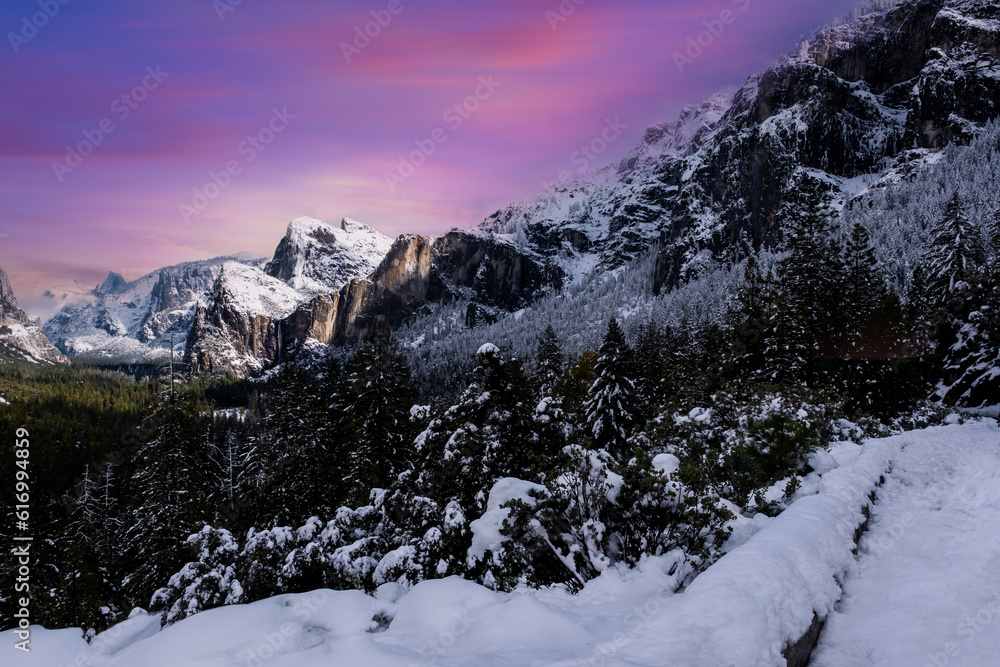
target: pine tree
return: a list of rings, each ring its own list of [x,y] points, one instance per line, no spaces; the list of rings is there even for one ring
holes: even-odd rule
[[[387,326],[381,322],[373,326],[366,340],[345,368],[345,381],[341,404],[344,414],[350,418],[354,439],[350,448],[348,470],[345,481],[353,491],[352,499],[356,502],[366,502],[371,489],[390,487],[402,472],[413,466],[411,410],[417,399],[417,392],[412,382],[409,364]]]
[[[624,334],[616,319],[611,319],[605,336],[595,370],[597,377],[589,392],[585,408],[587,419],[596,447],[607,450],[619,463],[627,462],[629,455],[628,438],[636,418],[636,392],[634,382],[628,375],[632,363],[631,350],[625,340]]]
[[[889,323],[875,316],[886,305],[887,291],[885,278],[881,270],[868,231],[859,223],[852,226],[844,251],[844,261],[846,268],[844,291],[844,333],[842,348],[844,356],[857,358],[866,356],[881,347],[879,339]]]
[[[135,604],[146,605],[154,592],[183,564],[183,542],[208,514],[206,491],[209,485],[204,473],[208,463],[204,455],[206,448],[197,413],[185,394],[178,394],[172,399],[164,400],[150,419],[151,438],[142,446],[133,462],[134,476],[132,480],[133,500],[125,547],[127,560],[135,565],[125,582],[127,591]]]
[[[773,338],[769,356],[779,361],[774,380],[799,382],[814,379],[816,359],[836,357],[836,333],[839,329],[842,306],[842,289],[845,271],[841,258],[842,253],[835,240],[831,214],[825,204],[825,198],[816,179],[807,179],[788,201],[788,219],[784,243],[785,257],[777,264],[778,302],[774,317]]]
[[[743,284],[736,297],[736,302],[728,314],[731,339],[727,347],[728,353],[726,361],[728,374],[740,379],[761,380],[767,364],[767,342],[774,323],[775,311],[774,299],[775,295],[773,280],[761,270],[756,257],[750,256],[744,268],[744,279]]]
[[[280,525],[300,525],[311,516],[330,517],[346,496],[342,482],[345,466],[342,440],[332,420],[341,415],[327,408],[336,399],[297,369],[286,367],[280,370],[268,392],[264,414],[252,440],[246,464],[254,500],[251,521],[260,529]],[[333,365],[327,373],[327,386],[338,385],[339,366]]]
[[[633,357],[635,368],[630,372],[636,379],[636,389],[638,412],[637,417],[644,420],[650,418],[666,403],[674,397],[676,391],[674,374],[671,369],[668,357],[672,350],[673,336],[668,327],[660,327],[655,321],[649,321],[638,329]]]
[[[552,326],[548,325],[539,340],[536,357],[536,378],[543,394],[551,392],[565,368],[565,358],[557,335]]]

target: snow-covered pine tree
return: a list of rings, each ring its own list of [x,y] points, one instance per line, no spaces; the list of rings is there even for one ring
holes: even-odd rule
[[[343,447],[335,422],[341,415],[327,408],[337,399],[331,395],[339,377],[339,365],[334,362],[326,375],[323,386],[311,381],[299,370],[287,365],[280,370],[268,389],[261,421],[253,436],[247,458],[247,470],[254,499],[250,519],[258,529],[282,525],[300,525],[311,516],[329,517],[342,502],[346,492],[341,481],[344,474]]]
[[[229,531],[205,525],[200,531],[189,536],[185,542],[195,559],[188,563],[178,572],[171,576],[166,586],[156,591],[152,598],[150,608],[152,612],[164,612],[162,624],[169,625],[202,611],[225,605],[240,603],[243,599],[243,588],[237,577],[236,564],[239,548]]]
[[[118,502],[116,482],[113,463],[107,462],[96,487],[97,503],[97,544],[102,563],[110,569],[114,567],[118,558],[118,542],[121,535],[122,523],[118,513]]]
[[[412,432],[411,410],[417,399],[417,392],[412,382],[409,365],[387,325],[379,321],[371,329],[368,336],[355,355],[345,366],[341,410],[349,420],[354,437],[347,455],[348,467],[345,483],[350,487],[350,501],[356,504],[367,502],[371,489],[390,487],[402,472],[413,466],[412,442],[416,434]]]
[[[842,294],[845,274],[841,251],[835,239],[832,214],[827,204],[828,198],[817,179],[806,177],[790,196],[786,206],[786,224],[783,247],[786,254],[777,264],[777,282],[778,296],[771,344],[768,351],[769,358],[779,363],[773,375],[775,380],[789,382],[810,381],[814,372],[816,359],[836,357],[836,332],[841,329]]]
[[[577,416],[567,410],[567,401],[563,390],[567,382],[565,366],[565,358],[558,336],[550,324],[540,338],[536,354],[535,377],[538,389],[534,416],[537,439],[537,445],[530,454],[530,464],[533,474],[546,477],[555,459],[559,457],[567,443],[573,438],[579,427]]]
[[[531,454],[536,446],[533,397],[534,391],[523,369],[522,361],[508,357],[494,345],[487,343],[477,352],[477,363],[469,385],[456,404],[444,411],[416,440],[421,461],[418,485],[421,491],[445,506],[452,500],[460,502],[465,513],[480,513],[485,509],[486,495],[496,480],[503,477],[522,477],[527,475],[531,462]]]
[[[184,564],[183,544],[185,539],[193,532],[209,513],[206,492],[210,486],[205,474],[208,464],[205,455],[207,448],[199,422],[199,416],[186,393],[178,392],[172,399],[165,396],[150,419],[150,426],[143,430],[151,435],[138,451],[132,463],[134,475],[131,480],[132,504],[129,514],[130,524],[125,533],[125,558],[135,566],[124,583],[132,602],[140,606],[148,604],[151,596],[164,582]]]
[[[632,365],[632,352],[625,339],[624,333],[616,319],[611,319],[601,348],[595,369],[597,377],[589,392],[585,406],[587,422],[597,448],[606,450],[620,463],[627,461],[630,453],[627,441],[637,416],[637,401],[634,381],[629,375]]]
[[[551,393],[557,381],[565,369],[565,357],[557,335],[553,327],[549,324],[539,339],[536,356],[535,373],[536,379],[543,394]]]
[[[215,489],[216,502],[219,507],[220,518],[224,517],[231,524],[235,524],[239,516],[243,501],[243,487],[245,482],[246,456],[244,443],[240,435],[232,431],[222,434],[223,442],[212,446],[211,453],[216,480]]]
[[[944,312],[955,314],[965,310],[970,282],[985,264],[985,249],[978,225],[969,219],[962,199],[956,191],[948,204],[944,214],[929,231],[929,244],[924,256],[924,263],[927,268],[928,282],[927,287],[931,301]]]
[[[91,473],[89,463],[84,468],[83,476],[78,486],[78,495],[73,505],[71,516],[71,524],[76,538],[86,543],[92,544],[96,542],[96,537],[99,533],[99,523],[98,518],[99,508],[98,483],[94,479]]]
[[[965,405],[976,406],[995,404],[1000,398],[1000,378],[995,374],[1000,358],[1000,264],[995,260],[1000,253],[1000,222],[996,215],[987,221],[983,236],[979,235],[975,224],[967,219],[957,199],[953,199],[940,226],[936,231],[929,253],[955,274],[954,282],[949,284],[945,297],[937,296],[944,304],[945,332],[953,332],[953,338],[939,338],[939,342],[946,346],[944,360],[945,381],[939,396]],[[936,287],[940,290],[946,289],[941,280]],[[942,243],[951,243],[951,248],[942,247]]]

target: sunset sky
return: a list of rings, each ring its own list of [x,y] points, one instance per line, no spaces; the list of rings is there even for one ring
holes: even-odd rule
[[[392,235],[404,232],[437,233],[452,227],[470,227],[506,204],[534,196],[571,164],[574,150],[598,136],[609,117],[628,126],[594,167],[619,159],[638,143],[647,125],[674,119],[684,105],[697,103],[718,90],[738,85],[794,46],[798,37],[850,11],[853,0],[622,0],[463,0],[285,0],[5,0],[0,13],[0,262],[11,275],[19,300],[32,315],[46,316],[56,304],[43,291],[64,292],[74,281],[93,286],[112,269],[132,279],[161,266],[241,251],[271,255],[290,218],[305,214],[333,221],[352,216]],[[681,72],[673,57],[725,10],[731,23]],[[398,164],[419,147],[434,149],[411,174]]]

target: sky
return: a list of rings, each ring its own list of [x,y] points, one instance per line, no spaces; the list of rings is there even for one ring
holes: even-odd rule
[[[676,119],[679,111],[765,68],[817,28],[849,13],[855,0],[301,0],[4,0],[0,9],[0,256],[22,306],[33,316],[49,316],[65,293],[98,284],[111,269],[131,280],[165,265],[244,251],[270,256],[291,219],[305,214],[333,222],[352,216],[391,236],[472,227],[499,208],[537,195],[563,171],[578,169],[572,155],[613,123],[621,134],[587,165],[597,168],[620,159],[639,143],[647,126]]]

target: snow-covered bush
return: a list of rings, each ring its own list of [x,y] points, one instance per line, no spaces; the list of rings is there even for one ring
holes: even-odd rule
[[[182,570],[171,577],[167,586],[154,593],[151,603],[151,611],[164,612],[163,625],[170,624],[205,610],[220,606],[240,603],[243,599],[244,591],[236,573],[236,562],[239,548],[229,531],[206,525],[202,530],[187,539],[187,544],[197,552],[197,559],[185,565]]]
[[[678,561],[690,563],[692,572],[713,563],[728,532],[726,525],[734,517],[696,469],[675,466],[676,459],[668,456],[655,460],[641,449],[618,473],[613,470],[610,457],[606,453],[568,446],[559,474],[543,490],[533,492],[533,504],[517,498],[505,505],[511,512],[501,532],[510,539],[501,552],[504,580],[509,583],[515,579],[533,585],[564,584],[572,590],[580,589],[589,580],[615,565],[635,566],[645,556],[657,556],[676,551]]]
[[[804,470],[809,453],[833,437],[833,421],[839,409],[838,403],[819,400],[809,390],[784,388],[780,393],[772,389],[761,389],[749,393],[723,392],[712,396],[709,405],[661,415],[655,428],[644,436],[647,449],[674,454],[684,465],[701,472],[721,497],[746,510],[772,512],[779,509],[763,500],[764,491],[780,480],[791,479]]]

